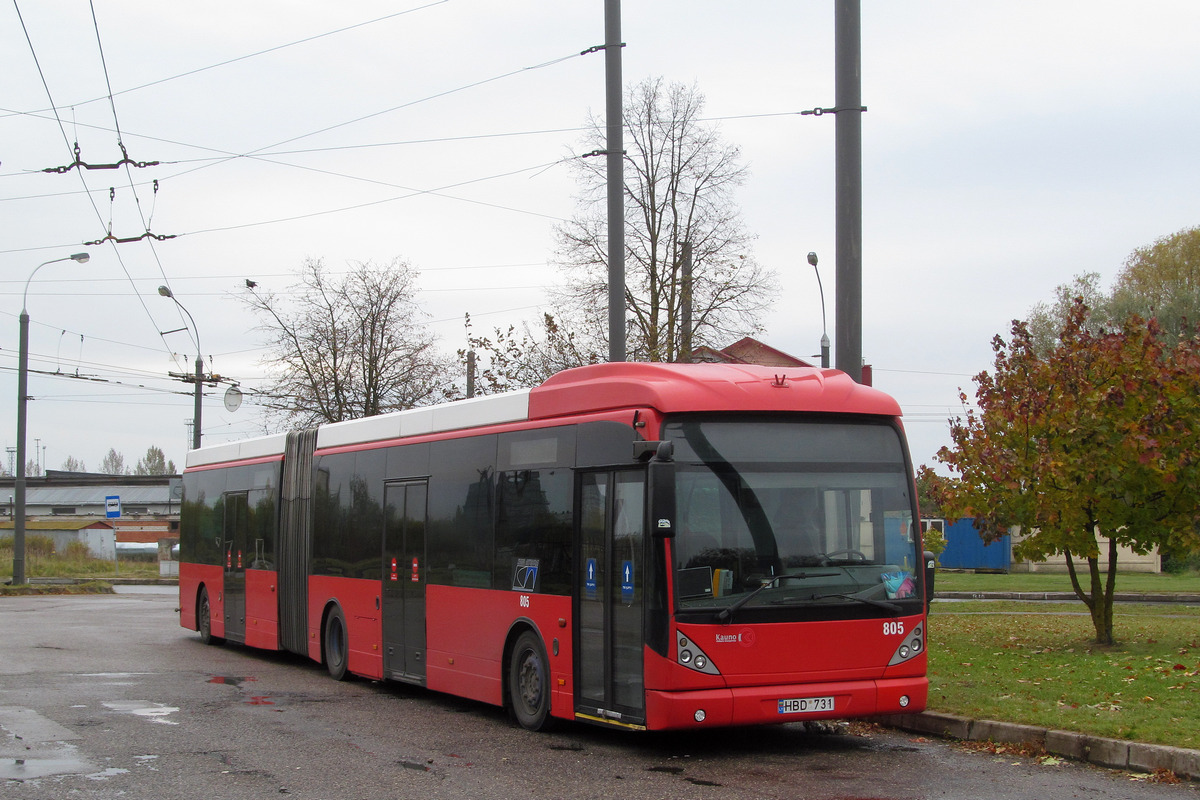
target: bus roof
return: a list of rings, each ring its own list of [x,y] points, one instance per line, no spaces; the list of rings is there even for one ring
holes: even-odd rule
[[[530,419],[550,418],[572,413],[593,412],[623,408],[652,407],[663,413],[694,411],[797,411],[862,413],[900,417],[899,403],[883,392],[854,382],[847,374],[833,369],[768,367],[749,364],[626,362],[591,365],[557,373],[530,393]]]
[[[317,449],[329,448],[529,420],[545,420],[630,408],[653,408],[662,413],[740,411],[760,412],[795,411],[899,416],[902,412],[895,400],[883,392],[855,383],[847,374],[833,369],[768,367],[740,364],[681,364],[654,362],[618,362],[584,366],[557,373],[538,387],[323,425],[317,432]],[[276,435],[206,447],[188,452],[187,468],[282,455],[286,434]]]

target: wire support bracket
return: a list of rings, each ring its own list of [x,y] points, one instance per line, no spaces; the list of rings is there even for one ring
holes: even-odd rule
[[[827,114],[836,114],[845,111],[867,112],[868,109],[865,105],[860,107],[849,107],[839,108],[835,107],[829,108],[825,108],[819,107],[808,110],[801,111],[799,115],[806,115],[821,116]]]
[[[111,241],[119,244],[126,243],[134,243],[146,239],[150,239],[158,241],[164,241],[175,238],[179,235],[175,234],[155,234],[148,231],[137,236],[129,237],[115,237],[110,230],[106,236],[100,239],[82,243],[86,246],[97,246],[107,241]]]
[[[129,158],[125,147],[122,143],[118,143],[122,152],[123,158],[116,163],[108,164],[89,164],[81,160],[81,148],[77,141],[74,145],[75,161],[68,165],[44,168],[41,172],[64,174],[77,167],[88,170],[106,170],[117,169],[123,166],[132,166],[138,168],[144,168],[161,165],[159,161],[135,161]]]

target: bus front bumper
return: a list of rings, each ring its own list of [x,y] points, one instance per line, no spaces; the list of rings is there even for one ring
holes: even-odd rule
[[[928,682],[925,677],[743,687],[672,692],[651,690],[646,692],[648,728],[657,730],[790,723],[816,719],[855,718],[924,711],[927,702]]]

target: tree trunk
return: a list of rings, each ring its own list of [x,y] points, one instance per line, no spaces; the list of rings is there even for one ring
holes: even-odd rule
[[[1095,631],[1097,644],[1106,645],[1116,644],[1113,633],[1113,600],[1117,555],[1115,542],[1110,540],[1109,547],[1109,562],[1106,580],[1102,582],[1098,558],[1087,557],[1090,592],[1085,592],[1082,587],[1071,552],[1065,551],[1066,560],[1072,585],[1076,594],[1089,610]]]
[[[1096,622],[1097,640],[1101,644],[1112,645],[1116,643],[1113,628],[1113,617],[1114,595],[1116,577],[1118,554],[1116,539],[1109,538],[1108,568],[1102,601],[1103,611],[1102,618],[1097,622],[1094,613],[1093,618]]]

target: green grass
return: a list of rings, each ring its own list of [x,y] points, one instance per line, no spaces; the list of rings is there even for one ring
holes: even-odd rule
[[[99,559],[91,557],[85,544],[74,543],[63,553],[57,553],[49,536],[31,535],[26,538],[25,569],[26,579],[43,578],[65,578],[95,580],[107,580],[115,577],[145,579],[158,579],[159,567],[156,559],[148,560],[144,557],[122,558],[116,566],[111,559]],[[13,545],[12,538],[0,541],[0,578],[11,578],[13,574]]]
[[[936,576],[935,591],[998,592],[1014,592],[1073,591],[1068,574],[1028,573],[996,574],[939,571]],[[1167,592],[1200,593],[1200,573],[1192,572],[1176,574],[1118,573],[1115,587],[1117,592],[1156,593]]]
[[[0,585],[0,596],[51,595],[106,594],[114,593],[112,585],[101,581],[90,581],[85,583],[61,584],[39,584],[33,585],[27,584],[16,586]]]
[[[930,618],[930,710],[1086,733],[1097,736],[1200,749],[1200,607],[1158,605],[1121,605],[1116,608],[1115,631],[1120,644],[1110,648],[1093,644],[1094,631],[1083,605],[994,602],[933,603]]]

